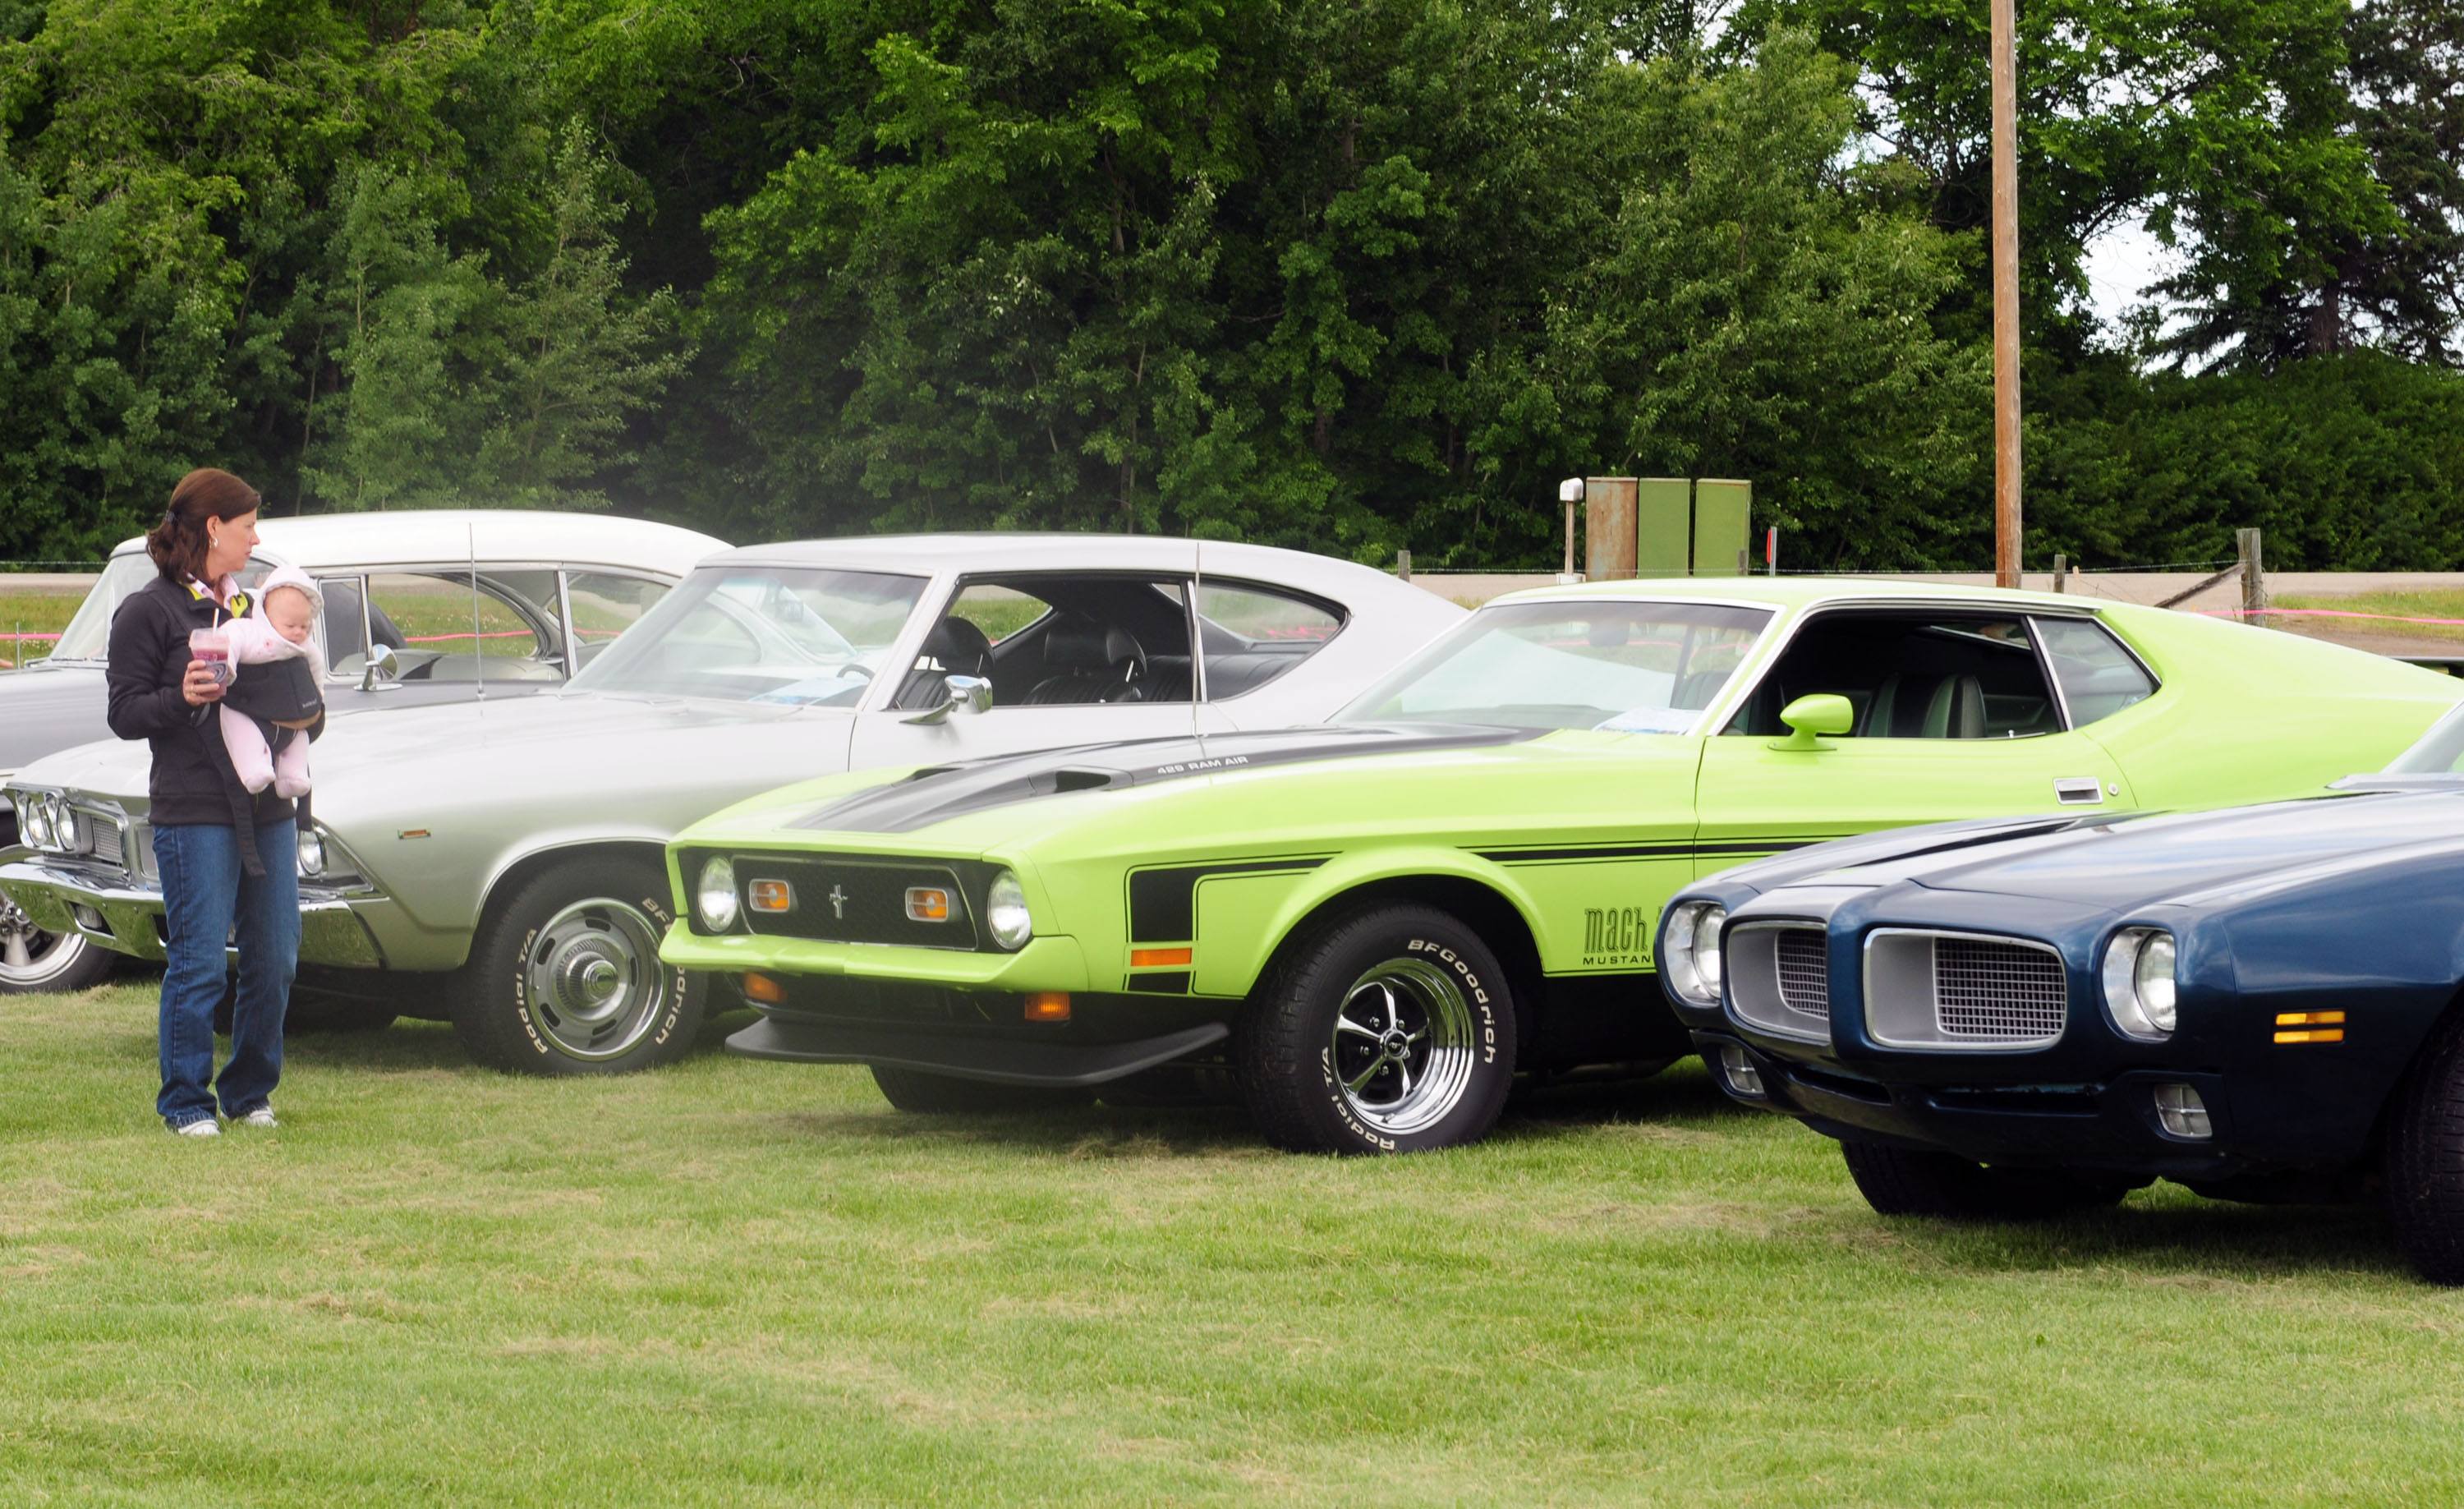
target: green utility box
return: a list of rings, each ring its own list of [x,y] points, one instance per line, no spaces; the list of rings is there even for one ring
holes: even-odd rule
[[[1636,575],[1648,578],[1686,576],[1689,566],[1690,510],[1692,484],[1688,478],[1649,477],[1637,480],[1636,521],[1638,537]]]
[[[1705,478],[1694,483],[1692,547],[1692,572],[1698,576],[1736,576],[1748,574],[1750,533],[1751,482],[1748,480]]]

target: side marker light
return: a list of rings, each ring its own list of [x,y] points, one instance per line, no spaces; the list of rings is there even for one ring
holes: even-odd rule
[[[2273,1036],[2274,1043],[2278,1045],[2315,1043],[2337,1043],[2343,1040],[2344,1032],[2341,1028],[2313,1030],[2277,1031]]]
[[[1067,991],[1038,991],[1029,993],[1024,997],[1023,1011],[1024,1021],[1037,1023],[1066,1023],[1071,1019],[1071,998]]]
[[[1193,949],[1189,947],[1133,949],[1131,961],[1133,968],[1158,967],[1176,965],[1188,965],[1192,961]]]
[[[783,1004],[785,993],[782,985],[772,977],[759,973],[748,972],[741,977],[741,991],[748,1000],[767,1004]]]
[[[2278,1028],[2343,1024],[2346,1019],[2346,1013],[2342,1010],[2277,1013],[2275,1018],[2275,1026]]]

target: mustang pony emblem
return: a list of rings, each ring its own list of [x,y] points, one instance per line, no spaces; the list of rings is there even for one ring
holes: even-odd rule
[[[844,920],[846,897],[842,887],[835,884],[826,897],[832,906],[834,919]]]

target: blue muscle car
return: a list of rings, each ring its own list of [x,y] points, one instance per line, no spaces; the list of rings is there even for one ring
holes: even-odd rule
[[[1882,1214],[2017,1218],[2111,1203],[2160,1177],[2214,1197],[2266,1202],[2385,1198],[2406,1256],[2431,1281],[2464,1284],[2464,714],[2448,716],[2383,774],[2351,778],[2316,797],[2199,813],[2060,815],[1938,825],[1818,846],[1730,870],[1672,898],[1659,924],[1662,984],[1725,1091],[1839,1140],[1851,1175]]]

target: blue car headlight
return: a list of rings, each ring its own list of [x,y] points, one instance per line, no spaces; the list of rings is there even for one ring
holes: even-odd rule
[[[2120,930],[2107,944],[2101,974],[2107,1010],[2117,1029],[2126,1036],[2145,1041],[2164,1041],[2172,1035],[2177,1026],[2177,945],[2171,934],[2157,928],[2134,927]]]
[[[1664,924],[1660,967],[1670,988],[1683,999],[1694,1005],[1712,1009],[1720,1005],[1724,965],[1720,933],[1727,919],[1727,910],[1715,902],[1692,901],[1672,908]]]

